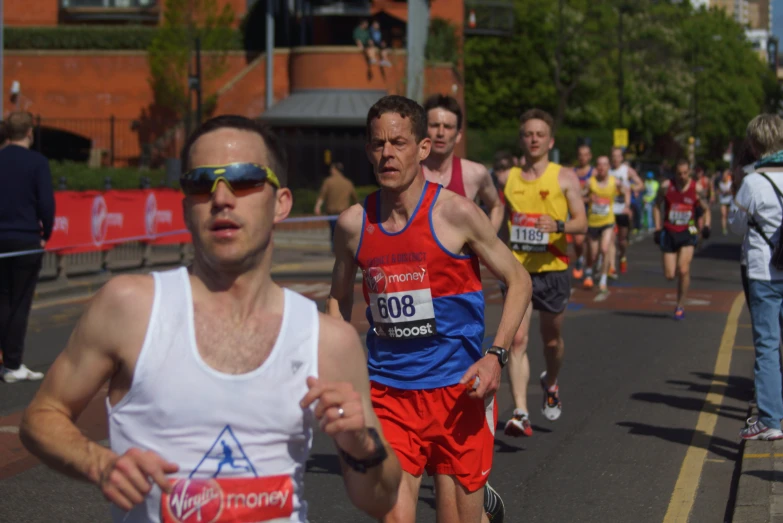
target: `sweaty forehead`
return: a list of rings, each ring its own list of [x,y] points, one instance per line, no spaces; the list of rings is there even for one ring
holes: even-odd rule
[[[386,140],[396,137],[403,137],[407,138],[413,135],[411,120],[396,113],[384,113],[377,118],[373,119],[370,126],[371,132],[371,138],[376,139],[382,139]]]
[[[457,125],[457,115],[443,108],[438,107],[431,109],[427,112],[427,119],[429,124],[438,123]]]
[[[256,163],[262,165],[268,165],[268,155],[266,145],[262,137],[254,132],[236,129],[223,128],[207,133],[197,139],[191,148],[189,160],[190,168],[209,165],[223,165],[233,163]]]

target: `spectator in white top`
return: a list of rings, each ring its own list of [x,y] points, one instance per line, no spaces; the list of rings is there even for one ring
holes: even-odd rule
[[[783,440],[781,425],[783,418],[783,386],[780,365],[780,349],[781,331],[779,319],[783,311],[783,261],[775,263],[774,248],[780,240],[783,212],[783,150],[766,156],[759,148],[761,144],[779,144],[783,135],[783,121],[777,115],[765,114],[758,116],[747,126],[747,141],[754,153],[762,158],[755,165],[753,171],[734,182],[739,188],[731,205],[729,223],[733,232],[744,235],[743,248],[747,262],[748,290],[748,303],[751,315],[755,354],[755,383],[756,397],[759,413],[758,419],[749,419],[746,427],[739,432],[742,439]]]

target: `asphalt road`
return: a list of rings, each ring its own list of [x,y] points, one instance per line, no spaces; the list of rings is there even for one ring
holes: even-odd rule
[[[566,358],[560,381],[564,412],[559,422],[547,422],[538,410],[543,395],[535,377],[528,386],[535,434],[529,440],[506,437],[501,428],[513,409],[506,382],[499,393],[500,421],[497,432],[495,462],[489,480],[506,500],[507,522],[669,522],[675,512],[685,509],[693,523],[729,521],[733,502],[733,488],[739,444],[738,430],[742,427],[751,393],[753,356],[747,309],[728,317],[741,290],[738,271],[738,238],[716,236],[698,253],[693,265],[693,285],[685,322],[673,322],[675,284],[663,279],[659,253],[648,236],[630,248],[628,274],[611,286],[609,296],[597,299],[597,293],[575,288],[565,325]],[[108,521],[108,507],[95,487],[63,478],[40,465],[21,448],[14,430],[20,412],[33,395],[37,384],[26,383],[10,385],[0,383],[0,521],[51,522]],[[329,439],[317,434],[308,464],[305,497],[310,505],[310,521],[327,523],[372,521],[353,509],[343,490],[336,457]],[[32,313],[26,363],[35,370],[45,370],[63,346],[82,307],[79,303],[46,307]],[[83,430],[98,441],[106,438],[105,416],[100,397],[95,400],[79,422]],[[487,335],[494,334],[502,307],[496,282],[485,277]],[[304,281],[285,280],[285,284],[323,303],[329,285],[324,278]],[[417,522],[435,522],[432,482],[425,477],[420,498]],[[537,376],[543,368],[540,338],[534,334],[530,339],[531,376]],[[361,319],[356,325],[361,331],[367,326]],[[536,317],[531,331],[537,333]]]

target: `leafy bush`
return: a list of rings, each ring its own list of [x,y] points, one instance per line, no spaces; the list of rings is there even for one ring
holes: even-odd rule
[[[50,161],[50,167],[53,185],[56,191],[60,187],[61,177],[65,180],[66,190],[103,190],[105,186],[105,179],[110,178],[112,189],[135,189],[140,187],[141,177],[149,178],[151,187],[160,187],[165,181],[165,170],[150,170],[142,171],[134,167],[122,168],[112,168],[108,167],[96,168],[89,168],[84,163],[70,162],[60,162]]]
[[[455,27],[446,20],[439,18],[433,18],[430,23],[429,33],[425,50],[425,58],[430,61],[445,62],[456,64],[458,57],[458,39]]]
[[[45,27],[6,27],[4,35],[5,50],[146,50],[160,30],[156,27],[126,25],[121,27],[115,26],[67,26]],[[220,48],[224,50],[243,50],[242,33],[235,30],[226,38],[220,41]]]
[[[519,130],[515,127],[501,128],[492,129],[467,129],[467,157],[471,160],[487,164],[492,164],[495,153],[501,150],[507,150],[516,155],[522,154],[519,144]],[[613,142],[613,132],[609,129],[581,129],[562,126],[556,131],[555,140],[555,148],[560,152],[560,164],[571,165],[576,161],[577,148],[579,144],[583,143],[584,138],[589,138],[594,160],[600,155],[609,155]]]

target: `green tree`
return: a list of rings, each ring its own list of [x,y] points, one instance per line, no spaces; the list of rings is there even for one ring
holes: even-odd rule
[[[743,28],[719,10],[712,9],[708,11],[701,10],[686,20],[682,27],[683,35],[687,40],[689,51],[689,60],[693,74],[691,85],[689,118],[673,129],[680,138],[694,133],[702,141],[702,153],[711,157],[720,156],[732,138],[743,136],[748,122],[764,109],[767,93],[764,88],[774,77],[763,58],[755,51],[745,37]]]
[[[235,15],[229,3],[221,8],[216,0],[166,0],[163,24],[148,48],[148,58],[151,76],[149,81],[153,91],[156,105],[169,109],[180,119],[188,113],[188,82],[189,64],[193,62],[193,53],[196,37],[200,38],[202,52],[202,99],[205,114],[209,113],[216,103],[216,95],[206,91],[207,86],[223,74],[227,66],[226,61],[227,51],[236,38],[236,34],[232,27]]]
[[[551,78],[551,69],[545,53],[540,50],[547,46],[551,31],[545,24],[546,14],[550,9],[545,3],[531,0],[515,0],[515,30],[510,37],[467,37],[464,46],[465,81],[465,102],[468,109],[467,113],[468,123],[471,127],[483,129],[502,127],[515,127],[518,116],[522,110],[532,107],[553,111],[555,107],[556,93]]]

